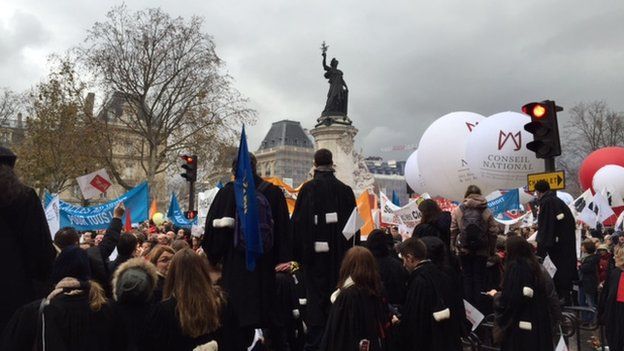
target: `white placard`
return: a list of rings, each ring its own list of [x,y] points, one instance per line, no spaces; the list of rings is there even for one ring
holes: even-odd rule
[[[466,317],[468,321],[472,324],[472,331],[476,330],[476,329],[483,320],[484,319],[484,315],[467,301],[463,300],[466,312]]]
[[[546,256],[543,263],[544,268],[545,268],[551,277],[552,279],[556,273],[557,269],[557,268],[549,256]]]
[[[60,203],[59,196],[57,195],[52,198],[52,200],[48,204],[45,209],[45,214],[51,236],[53,241],[56,234],[60,228]]]
[[[568,351],[568,348],[563,337],[564,336],[560,336],[560,338],[555,350],[556,351]]]

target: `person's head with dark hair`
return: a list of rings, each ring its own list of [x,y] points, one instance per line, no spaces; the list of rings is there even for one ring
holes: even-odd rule
[[[5,165],[11,168],[14,168],[16,161],[17,157],[15,153],[11,150],[5,147],[1,146],[0,147],[0,165]]]
[[[425,199],[417,206],[422,215],[420,223],[431,223],[436,221],[439,217],[442,212],[441,208],[439,206],[435,200],[431,199]]]
[[[420,262],[427,259],[427,249],[423,241],[417,238],[413,237],[404,241],[398,245],[398,251],[402,258],[404,267],[410,272],[416,269]]]
[[[128,257],[133,256],[137,248],[138,242],[136,238],[133,234],[123,233],[120,238],[117,244],[117,249],[119,256]]]
[[[137,243],[140,247],[146,240],[147,242],[147,237],[144,233],[140,232],[138,232],[135,236],[137,240]]]
[[[442,240],[437,237],[427,236],[419,239],[426,245],[427,259],[431,260],[436,266],[441,267],[446,267],[449,265],[446,246]]]
[[[366,240],[365,246],[370,250],[375,257],[384,257],[390,255],[390,249],[393,245],[393,241],[392,236],[380,229],[374,229],[368,236]]]
[[[360,246],[355,246],[347,251],[342,262],[339,275],[338,289],[344,288],[349,277],[356,286],[367,291],[373,295],[377,296],[381,296],[381,281],[378,268],[377,263],[373,255],[367,248]]]
[[[332,167],[333,165],[333,156],[330,150],[322,148],[322,149],[317,150],[314,155],[314,165],[315,167],[319,167],[323,166]]]
[[[540,180],[535,183],[535,189],[538,200],[542,198],[542,197],[546,192],[550,191],[550,184],[545,180]]]
[[[252,172],[257,175],[257,160],[255,156],[255,155],[250,152],[249,155],[250,163],[252,168]],[[235,156],[232,162],[232,167],[231,171],[235,176],[237,168],[238,164],[238,160],[237,156]]]
[[[582,251],[588,254],[594,254],[596,251],[596,245],[594,241],[589,239],[585,239],[581,244]]]
[[[74,245],[78,245],[80,238],[80,234],[72,227],[63,227],[55,234],[54,239],[54,243],[61,251],[67,247]]]
[[[178,239],[174,241],[173,242],[171,246],[174,251],[177,252],[181,250],[186,248],[190,248],[189,243],[182,239]]]
[[[91,277],[91,273],[89,260],[86,251],[75,245],[73,245],[63,249],[56,259],[53,265],[51,278],[54,285],[64,278],[73,278],[79,281],[88,281]]]
[[[468,198],[471,195],[482,195],[481,189],[478,186],[474,185],[469,185],[465,193],[464,198]]]
[[[528,264],[536,280],[539,284],[543,283],[541,268],[539,261],[534,253],[534,248],[527,240],[520,236],[511,236],[507,238],[506,245],[506,252],[505,263],[506,267],[523,262]]]

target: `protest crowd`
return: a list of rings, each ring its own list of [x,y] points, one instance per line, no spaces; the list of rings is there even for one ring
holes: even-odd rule
[[[13,171],[17,156],[4,147],[0,152],[0,240],[4,252],[0,257],[6,282],[0,290],[0,350],[230,350],[321,351],[371,350],[430,351],[463,350],[471,336],[487,333],[479,325],[485,317],[493,324],[487,331],[500,350],[555,350],[562,339],[562,311],[565,306],[585,306],[580,315],[584,326],[601,325],[611,351],[624,351],[624,233],[610,229],[582,229],[581,255],[577,259],[576,244],[577,222],[569,207],[552,192],[547,182],[536,183],[537,225],[506,228],[495,220],[479,187],[468,185],[463,202],[451,211],[443,211],[434,199],[422,199],[417,206],[422,217],[409,234],[400,234],[396,226],[374,229],[366,237],[345,231],[357,205],[353,190],[335,177],[331,151],[322,148],[314,153],[314,177],[301,187],[291,215],[282,189],[262,179],[255,171],[255,158],[244,149],[231,167],[236,180],[221,187],[208,210],[203,235],[168,223],[157,224],[150,220],[128,229],[123,223],[126,210],[122,202],[116,206],[107,230],[81,231],[65,226],[51,237],[38,194],[20,182]],[[258,206],[247,208],[250,196]],[[240,192],[240,179],[246,193]]]

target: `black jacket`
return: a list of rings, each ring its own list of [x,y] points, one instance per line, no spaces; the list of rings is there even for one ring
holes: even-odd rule
[[[10,203],[0,205],[0,246],[3,252],[0,256],[0,267],[3,267],[3,283],[0,292],[0,331],[2,331],[14,312],[23,305],[38,298],[45,296],[49,291],[48,283],[56,253],[53,246],[45,215],[39,198],[33,189],[23,186],[23,191],[19,191],[19,196]],[[0,193],[0,197],[5,195]]]
[[[596,296],[597,292],[598,282],[599,284],[598,275],[598,271],[600,256],[596,254],[591,254],[582,259],[581,264],[579,271],[580,278],[584,292],[592,295]]]
[[[113,218],[99,246],[92,247],[86,250],[89,257],[92,279],[98,282],[105,290],[107,296],[112,297],[112,290],[110,282],[114,271],[110,270],[108,257],[112,254],[116,247],[120,237],[122,228],[122,221],[118,218]]]

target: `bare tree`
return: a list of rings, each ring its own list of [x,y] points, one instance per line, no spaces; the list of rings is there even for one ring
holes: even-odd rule
[[[19,110],[19,105],[20,103],[18,95],[12,91],[6,88],[0,88],[0,125],[4,124],[10,119],[15,118]]]
[[[559,165],[570,175],[576,175],[573,177],[568,177],[568,181],[573,183],[571,185],[580,189],[577,178],[578,170],[583,159],[590,153],[601,148],[611,146],[624,145],[624,114],[616,112],[610,109],[604,101],[595,101],[587,103],[579,103],[570,109],[570,121],[563,127],[564,133],[561,133],[563,146],[563,154],[559,161]]]
[[[239,123],[253,121],[256,113],[245,106],[246,101],[232,86],[231,78],[221,72],[222,62],[216,54],[214,42],[210,36],[202,32],[203,18],[193,17],[188,21],[180,17],[173,18],[160,9],[151,9],[130,13],[124,5],[112,9],[107,15],[106,21],[95,23],[89,32],[84,45],[78,49],[80,61],[91,74],[101,89],[123,99],[124,112],[116,120],[98,118],[94,123],[100,123],[101,135],[109,140],[102,145],[112,145],[121,126],[141,140],[134,151],[140,156],[142,169],[151,185],[157,176],[176,163],[178,155],[188,152],[199,155],[202,161],[217,160],[224,145],[229,145],[235,140]],[[112,174],[122,186],[129,188],[122,178],[119,165],[115,162],[112,151],[102,153],[105,157]]]

